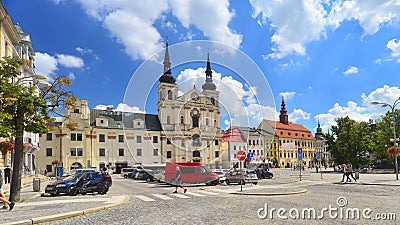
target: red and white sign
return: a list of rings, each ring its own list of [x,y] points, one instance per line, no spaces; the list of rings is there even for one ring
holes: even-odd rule
[[[240,161],[244,161],[246,158],[246,154],[243,150],[239,150],[241,151],[238,151],[237,155],[237,159]]]

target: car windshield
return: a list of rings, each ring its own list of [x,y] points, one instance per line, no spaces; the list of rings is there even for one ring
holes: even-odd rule
[[[70,181],[75,180],[80,177],[77,175],[71,175],[69,176],[64,178],[63,180],[66,181]]]

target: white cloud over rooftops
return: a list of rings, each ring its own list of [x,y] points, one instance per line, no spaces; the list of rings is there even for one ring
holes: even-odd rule
[[[348,75],[353,74],[357,74],[358,72],[358,68],[354,66],[349,66],[347,70],[343,72],[343,74]]]

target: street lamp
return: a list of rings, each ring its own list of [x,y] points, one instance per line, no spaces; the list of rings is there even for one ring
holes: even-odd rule
[[[382,107],[390,107],[391,111],[392,109],[393,128],[393,134],[394,140],[393,138],[394,143],[394,147],[398,146],[397,145],[396,138],[396,129],[395,112],[395,108],[400,102],[400,97],[392,104],[394,105],[391,105],[387,103],[376,102],[376,101],[371,103],[371,104],[376,105],[382,105]],[[395,164],[396,180],[398,180],[398,172],[399,174],[398,167],[398,159],[397,161],[398,155],[396,151],[395,158]]]

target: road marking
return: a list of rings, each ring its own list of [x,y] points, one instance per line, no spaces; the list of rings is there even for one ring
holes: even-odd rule
[[[170,194],[172,195],[179,198],[185,198],[183,199],[191,198],[187,196],[182,194],[174,193],[176,194]]]
[[[147,197],[143,195],[137,195],[133,196],[147,202],[154,201],[156,201],[154,199]]]
[[[200,193],[190,192],[185,193],[193,196],[202,197],[206,196],[205,195],[199,194]]]
[[[173,199],[165,195],[159,194],[151,194],[154,196],[163,200],[170,200]]]
[[[230,193],[235,191],[228,189],[217,189],[211,188],[213,189],[205,189],[208,191],[220,192],[225,193]]]
[[[197,192],[203,193],[207,195],[220,195],[217,193],[215,193],[202,190],[198,190]]]

